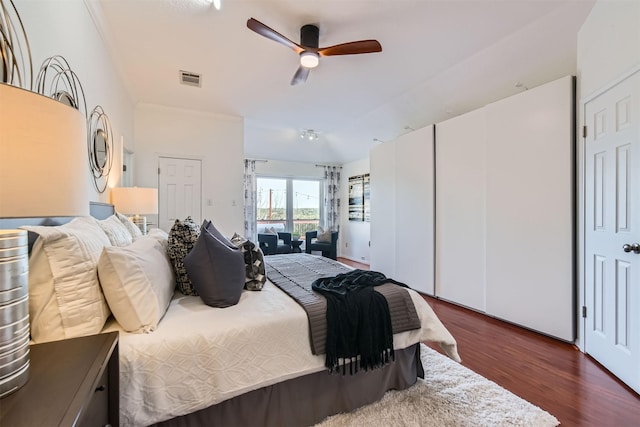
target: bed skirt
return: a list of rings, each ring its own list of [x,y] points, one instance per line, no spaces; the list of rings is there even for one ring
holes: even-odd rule
[[[395,351],[395,361],[380,369],[349,375],[328,374],[328,370],[296,378],[252,391],[193,413],[178,417],[156,424],[156,426],[204,426],[208,425],[229,426],[310,426],[316,424],[331,415],[350,411],[378,400],[390,389],[403,390],[414,384],[418,377],[423,378],[424,373],[420,358],[420,345],[416,344],[405,349]]]

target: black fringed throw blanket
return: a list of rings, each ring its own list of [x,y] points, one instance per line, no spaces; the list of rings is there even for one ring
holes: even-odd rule
[[[312,289],[327,297],[327,310],[326,366],[332,372],[338,371],[342,365],[342,373],[346,374],[346,365],[349,361],[350,374],[354,374],[360,369],[368,370],[380,367],[394,359],[393,336],[389,307],[384,296],[374,291],[374,287],[390,282],[406,287],[406,285],[388,278],[384,274],[374,271],[354,270],[349,272],[315,280],[312,284]]]
[[[268,279],[302,306],[308,316],[311,352],[316,355],[326,354],[327,326],[327,298],[322,294],[313,290],[311,285],[315,280],[350,272],[352,269],[331,259],[303,253],[298,253],[264,257]],[[375,292],[381,294],[386,300],[390,312],[392,328],[394,334],[421,328],[421,323],[407,288],[390,283],[386,283],[375,287]]]

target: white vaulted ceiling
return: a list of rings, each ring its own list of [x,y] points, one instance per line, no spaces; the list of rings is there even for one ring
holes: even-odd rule
[[[135,101],[244,117],[246,157],[298,161],[343,163],[367,157],[374,140],[388,141],[408,131],[458,115],[488,103],[569,74],[575,74],[577,32],[593,5],[593,0],[386,0],[222,0],[222,9],[217,11],[205,0],[86,0]],[[246,22],[251,16],[298,43],[300,28],[309,22],[320,26],[320,47],[362,39],[377,39],[384,48],[381,53],[323,58],[304,85],[289,85],[299,63],[296,53],[247,29]],[[201,89],[179,84],[179,69],[203,74]],[[316,129],[321,135],[317,142],[300,141],[300,129]]]

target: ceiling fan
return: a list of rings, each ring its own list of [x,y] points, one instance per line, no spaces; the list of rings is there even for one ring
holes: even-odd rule
[[[327,47],[319,48],[319,29],[317,25],[308,24],[301,27],[300,32],[300,44],[294,42],[262,23],[251,17],[247,22],[247,27],[253,31],[267,38],[282,44],[290,48],[300,55],[300,65],[293,77],[290,85],[296,85],[306,81],[311,68],[316,67],[319,63],[319,56],[328,56],[358,54],[381,52],[382,48],[380,44],[377,40],[365,40],[349,42]]]

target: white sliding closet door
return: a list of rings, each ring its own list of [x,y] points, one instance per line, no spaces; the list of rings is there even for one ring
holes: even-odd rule
[[[480,109],[436,124],[436,204],[436,294],[441,298],[481,311],[485,311],[485,268],[486,258],[485,254],[486,236],[485,230],[486,212],[486,113],[484,109]]]
[[[434,151],[433,126],[428,126],[400,136],[396,141],[396,272],[393,278],[408,285],[416,290],[434,296]]]
[[[574,94],[572,77],[566,77],[486,106],[487,117],[486,244],[486,309],[487,313],[568,341],[574,340],[574,273],[573,269],[574,221],[574,181],[573,136],[574,128],[573,105]]]
[[[436,296],[567,341],[574,340],[574,141],[573,78],[569,76],[513,96],[436,125]]]
[[[370,266],[372,270],[383,272],[386,276],[404,283],[416,290],[430,295],[434,294],[434,165],[433,126],[428,126],[401,136],[394,141],[381,144],[373,148],[370,153],[371,237]]]
[[[370,234],[370,266],[371,270],[382,272],[387,276],[394,278],[396,271],[396,198],[395,193],[396,147],[394,143],[383,143],[372,148],[370,152],[370,207],[371,211]]]

